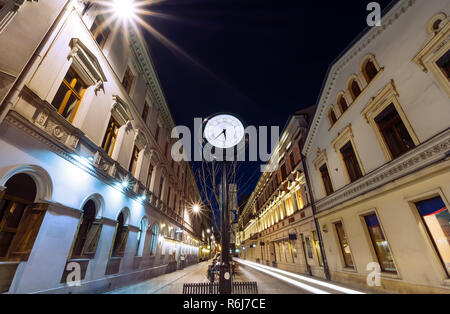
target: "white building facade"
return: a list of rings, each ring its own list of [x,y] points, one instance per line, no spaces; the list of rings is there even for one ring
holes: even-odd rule
[[[421,1],[400,0],[383,18],[382,26],[372,28],[358,39],[330,68],[319,98],[317,110],[303,148],[311,183],[319,223],[332,279],[339,282],[359,285],[378,291],[421,293],[450,293],[450,128],[450,4],[448,0]],[[378,283],[370,274],[380,275]]]
[[[178,269],[181,254],[186,255],[186,263],[197,263],[203,231],[210,226],[210,222],[191,212],[192,204],[200,202],[200,196],[191,167],[187,162],[174,162],[171,158],[171,143],[170,132],[175,125],[162,90],[146,44],[141,34],[130,27],[128,33],[117,27],[93,6],[86,10],[85,1],[66,0],[38,1],[0,0],[0,293],[71,293],[102,292]],[[80,279],[75,286],[69,282]]]

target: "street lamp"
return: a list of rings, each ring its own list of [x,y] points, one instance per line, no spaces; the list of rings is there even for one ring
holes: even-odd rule
[[[119,17],[123,19],[128,19],[133,18],[136,12],[136,6],[134,1],[132,0],[113,0],[112,2],[113,9],[115,14]]]
[[[200,206],[198,204],[194,204],[192,208],[192,211],[195,213],[199,213],[200,211]]]

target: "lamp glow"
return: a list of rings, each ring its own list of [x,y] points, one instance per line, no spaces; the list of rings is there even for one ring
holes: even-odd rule
[[[199,213],[200,211],[200,206],[198,204],[194,204],[192,209],[194,213]]]
[[[114,10],[115,14],[121,18],[125,19],[129,19],[133,17],[136,13],[135,8],[136,10],[135,4],[133,0],[114,0],[113,3]]]

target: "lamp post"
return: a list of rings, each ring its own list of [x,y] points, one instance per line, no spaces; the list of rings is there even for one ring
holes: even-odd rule
[[[221,235],[221,258],[219,284],[219,294],[231,294],[232,290],[232,278],[230,250],[230,225],[229,212],[230,208],[229,204],[228,171],[230,162],[225,159],[229,155],[226,150],[233,150],[235,158],[238,152],[234,149],[245,149],[245,145],[239,145],[245,142],[245,131],[244,124],[240,118],[232,114],[224,113],[220,113],[207,118],[204,122],[204,137],[210,147],[217,149],[223,153],[222,158],[220,161],[222,167],[221,190]]]

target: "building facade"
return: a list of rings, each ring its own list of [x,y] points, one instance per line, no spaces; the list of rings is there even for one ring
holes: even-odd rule
[[[239,217],[236,243],[241,258],[286,270],[325,278],[323,258],[317,231],[315,225],[312,206],[301,156],[301,148],[307,134],[309,122],[314,114],[314,106],[305,110],[298,112],[291,117],[281,135],[280,141],[271,158],[271,163],[279,161],[279,169],[275,172],[269,172],[263,173]]]
[[[87,6],[85,1],[66,0],[36,1],[0,0],[0,292],[19,293],[80,293],[105,291],[178,269],[181,254],[186,255],[186,264],[198,262],[200,245],[206,240],[205,230],[211,226],[207,215],[197,215],[191,211],[192,205],[201,201],[194,175],[188,162],[174,162],[171,158],[171,131],[175,124],[164,96],[147,46],[141,34],[131,26],[126,32],[122,27],[116,27],[110,16],[101,13],[96,6]]]
[[[450,293],[450,128],[450,4],[447,0],[421,1],[400,0],[383,16],[382,27],[373,27],[360,37],[330,68],[318,101],[317,110],[303,148],[311,183],[317,216],[332,280],[339,282],[358,285],[378,291],[409,293]],[[379,275],[380,281],[372,280]]]

